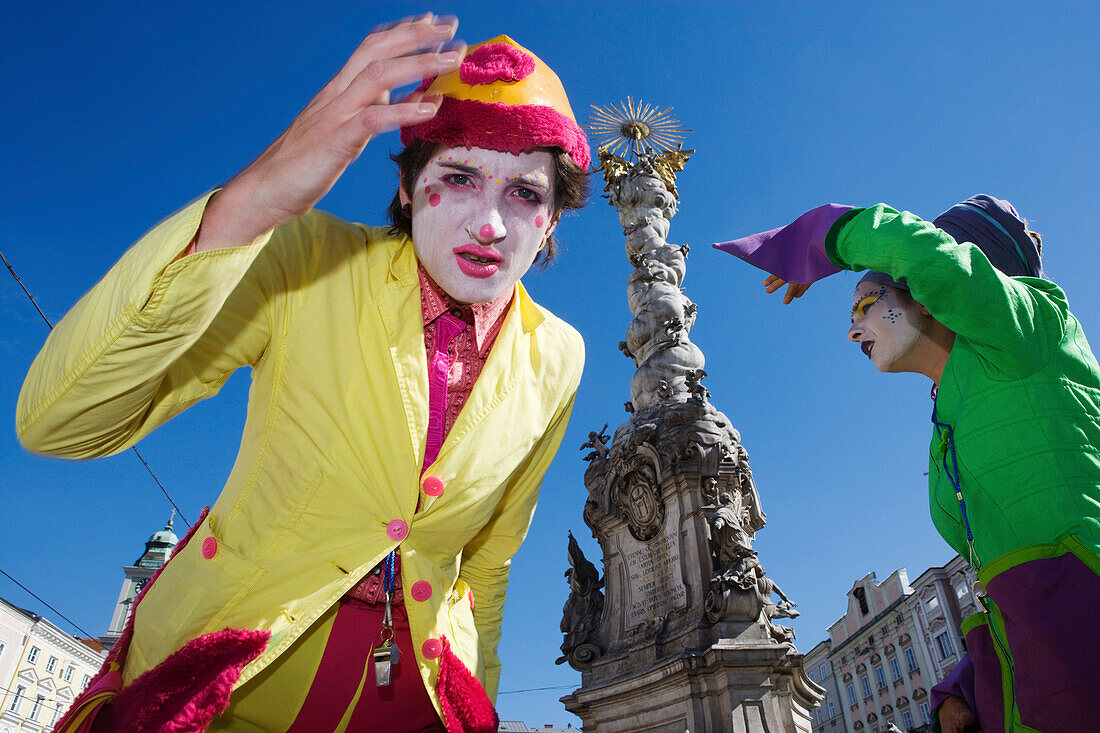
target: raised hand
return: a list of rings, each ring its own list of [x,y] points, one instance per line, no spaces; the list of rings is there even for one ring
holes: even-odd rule
[[[771,294],[780,289],[783,285],[787,285],[787,289],[784,296],[783,303],[786,305],[792,303],[795,298],[799,298],[809,290],[810,284],[789,283],[785,280],[775,275],[769,275],[762,283],[766,293]]]
[[[379,27],[364,39],[341,70],[317,94],[286,129],[257,159],[240,172],[210,201],[204,214],[195,250],[245,245],[280,223],[306,213],[324,196],[375,135],[393,129],[422,122],[436,115],[442,100],[438,97],[430,98],[415,93],[398,102],[390,102],[391,91],[396,87],[456,69],[464,55],[464,47],[445,48],[457,29],[457,20],[427,15]]]

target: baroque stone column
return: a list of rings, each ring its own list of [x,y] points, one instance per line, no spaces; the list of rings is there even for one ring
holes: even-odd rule
[[[765,572],[752,543],[767,521],[743,445],[727,417],[710,403],[702,351],[688,338],[698,310],[682,291],[688,247],[666,241],[678,201],[675,178],[692,152],[668,145],[658,152],[643,144],[652,131],[631,103],[629,116],[596,112],[621,122],[619,139],[598,152],[608,200],[618,210],[632,271],[626,285],[632,319],[620,348],[638,367],[630,384],[629,418],[608,437],[605,428],[589,435],[585,484],[589,494],[582,514],[603,552],[603,578],[569,535],[570,595],[563,611],[561,659],[582,672],[582,687],[561,699],[568,710],[582,718],[585,731],[605,733],[624,731],[730,731],[809,732],[811,711],[825,691],[808,679],[792,641],[795,633],[775,619],[797,616],[794,604]],[[621,141],[629,139],[627,159],[613,152]]]

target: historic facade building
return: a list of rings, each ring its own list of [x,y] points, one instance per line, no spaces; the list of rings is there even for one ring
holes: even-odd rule
[[[73,638],[45,618],[0,599],[0,733],[42,733],[50,730],[99,670],[110,648],[118,641],[131,611],[134,599],[168,558],[178,542],[171,518],[163,529],[153,534],[145,544],[145,550],[133,565],[123,568],[125,577],[108,632],[98,640]]]
[[[957,555],[944,566],[928,568],[911,584],[905,569],[897,570],[881,583],[873,572],[858,580],[848,592],[848,612],[829,627],[829,637],[806,655],[806,669],[812,673],[813,680],[827,689],[826,698],[812,716],[813,733],[886,733],[891,725],[913,733],[931,731],[932,714],[928,691],[958,663],[965,651],[959,628],[963,617],[980,610],[973,589],[975,576],[964,560]]]
[[[89,639],[78,639],[66,633],[45,618],[0,599],[0,733],[38,733],[51,730],[56,722],[99,669],[105,656],[97,641]]]
[[[826,697],[811,715],[812,732],[842,733],[846,730],[837,676],[833,674],[832,662],[829,657],[831,650],[830,641],[822,641],[804,656],[804,666],[811,679],[826,690]]]
[[[942,680],[960,660],[965,651],[960,629],[962,619],[981,610],[974,592],[975,576],[974,572],[961,556],[957,555],[944,566],[929,568],[912,583],[913,592],[907,599],[923,646],[928,650],[931,678],[937,681]]]

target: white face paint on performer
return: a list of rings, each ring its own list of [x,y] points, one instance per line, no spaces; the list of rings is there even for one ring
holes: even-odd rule
[[[411,203],[413,243],[418,259],[435,282],[452,297],[463,303],[488,303],[508,290],[525,274],[555,226],[553,192],[556,170],[553,154],[541,149],[519,155],[479,148],[440,147],[421,173],[410,196],[403,186],[399,193],[401,205]]]
[[[922,356],[919,346],[922,334],[921,323],[929,318],[928,311],[905,292],[891,286],[869,281],[859,283],[854,293],[851,315],[852,323],[847,335],[848,340],[860,344],[862,350],[881,372],[923,371],[919,367]]]

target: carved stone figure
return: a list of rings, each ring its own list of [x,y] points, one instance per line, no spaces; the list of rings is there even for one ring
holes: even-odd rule
[[[593,452],[586,456],[583,460],[591,461],[597,458],[601,460],[606,460],[610,453],[608,446],[608,442],[609,436],[606,435],[607,426],[606,422],[600,432],[590,431],[589,436],[589,441],[581,445],[581,449],[592,448]]]
[[[575,668],[579,668],[599,658],[600,649],[593,642],[593,633],[599,624],[604,604],[604,596],[601,590],[604,582],[594,565],[586,559],[570,531],[568,545],[570,569],[564,572],[570,587],[570,594],[563,608],[563,615],[560,628],[565,635],[561,646],[562,656],[555,661],[556,665],[568,662]]]
[[[772,579],[766,576],[763,567],[757,563],[755,570],[757,581],[757,590],[764,603],[764,614],[769,618],[785,617],[794,618],[800,614],[794,608],[795,604],[789,599]],[[777,605],[772,600],[773,593],[781,599]]]
[[[717,505],[703,508],[709,511],[709,519],[711,531],[712,558],[714,563],[715,576],[733,580],[744,559],[755,554],[751,544],[751,538],[744,528],[746,517],[741,493],[722,492],[719,496]]]

